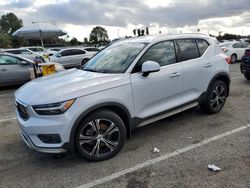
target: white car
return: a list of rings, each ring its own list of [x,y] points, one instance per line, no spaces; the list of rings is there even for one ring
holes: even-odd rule
[[[27,50],[32,54],[42,56],[46,55],[44,56],[49,56],[53,55],[53,53],[46,49],[40,46],[30,46],[26,47],[22,47],[19,49]]]
[[[181,34],[177,35],[166,35],[142,37],[124,40],[111,45],[101,51],[90,60],[82,70],[72,69],[53,75],[35,80],[25,85],[15,93],[17,112],[17,119],[19,123],[22,138],[29,147],[37,151],[51,153],[58,153],[76,149],[81,156],[88,160],[98,161],[110,158],[119,152],[124,144],[125,140],[131,136],[131,131],[137,127],[143,126],[198,105],[208,113],[217,113],[222,109],[229,94],[230,79],[229,74],[229,59],[221,50],[213,38],[199,34]]]
[[[54,55],[50,57],[50,59],[51,61],[59,63],[63,65],[64,67],[69,68],[74,67],[78,67],[82,66],[87,63],[87,62],[92,56],[96,54],[96,52],[91,52],[83,49],[77,48],[66,48],[68,49],[63,49],[58,52]]]
[[[230,42],[220,43],[219,45],[225,54],[229,56],[231,59],[231,63],[235,63],[236,61],[241,60],[241,59],[245,52],[245,49],[249,47],[250,44],[248,42],[236,41],[234,42]]]

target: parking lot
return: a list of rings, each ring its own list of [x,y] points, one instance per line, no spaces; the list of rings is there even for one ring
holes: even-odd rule
[[[208,115],[203,112],[197,107],[189,110],[182,113],[146,126],[139,128],[132,133],[132,138],[127,141],[122,151],[112,159],[100,162],[88,162],[82,159],[75,154],[69,154],[63,158],[58,158],[54,155],[37,153],[28,149],[22,141],[20,136],[17,122],[15,118],[14,99],[14,93],[17,88],[5,88],[0,91],[0,187],[89,187],[93,186],[100,187],[175,187],[250,187],[250,113],[249,109],[250,101],[250,82],[246,80],[240,72],[239,63],[231,65],[231,84],[230,95],[223,109],[220,113],[213,115]],[[208,164],[214,164],[221,168],[221,172],[214,172],[207,169]],[[155,146],[161,151],[158,153],[152,152]]]

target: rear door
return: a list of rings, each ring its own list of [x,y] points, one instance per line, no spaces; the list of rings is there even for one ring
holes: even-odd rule
[[[232,46],[234,50],[234,52],[235,52],[237,56],[237,60],[241,60],[242,56],[244,55],[245,49],[245,47],[244,49],[241,43],[242,42],[237,42],[232,45]]]
[[[214,71],[214,67],[215,67],[213,63],[209,61],[209,56],[208,52],[209,44],[208,42],[202,39],[181,39],[176,41],[178,47],[179,55],[179,59],[182,65],[183,69],[183,104],[188,103],[197,100],[200,96],[206,89],[207,86],[213,75]]]
[[[0,85],[8,85],[25,83],[29,81],[30,79],[29,67],[30,68],[32,68],[32,65],[28,64],[23,64],[21,60],[17,58],[10,56],[4,55],[0,55]]]
[[[82,65],[82,61],[85,57],[86,52],[83,50],[77,49],[73,49],[72,52],[72,58],[74,61],[76,66],[81,66]]]

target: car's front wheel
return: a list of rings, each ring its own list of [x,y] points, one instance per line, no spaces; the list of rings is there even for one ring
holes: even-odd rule
[[[88,59],[83,59],[82,62],[82,66],[83,66],[90,60]]]
[[[223,107],[226,101],[227,94],[228,92],[228,88],[224,81],[218,80],[216,80],[212,85],[207,92],[207,94],[206,98],[200,105],[202,109],[206,112],[211,114],[218,113]]]
[[[108,159],[112,157],[118,153],[122,148],[126,139],[126,131],[125,126],[121,118],[117,114],[112,111],[108,110],[100,110],[91,114],[82,121],[77,129],[75,137],[75,142],[76,148],[79,154],[84,158],[91,161],[99,161]]]
[[[250,73],[245,73],[244,75],[247,80],[250,80]]]

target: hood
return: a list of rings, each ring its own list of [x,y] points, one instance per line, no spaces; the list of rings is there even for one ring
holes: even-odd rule
[[[28,105],[46,104],[63,101],[87,95],[104,90],[124,85],[129,84],[130,80],[129,78],[129,74],[111,74],[90,72],[76,69],[72,69],[51,75],[42,77],[29,82],[16,91],[15,95],[16,99]]]

